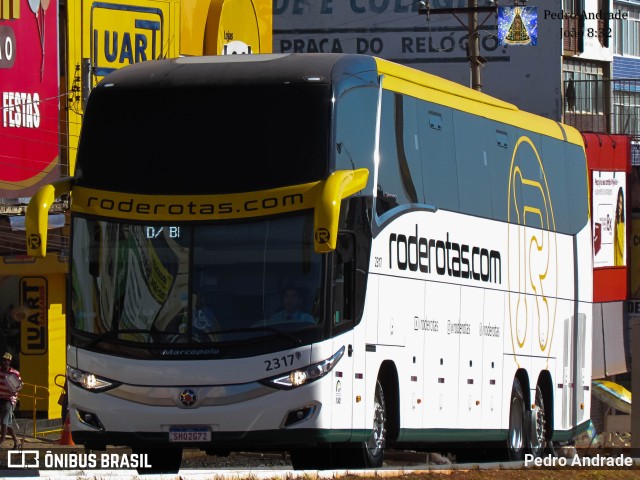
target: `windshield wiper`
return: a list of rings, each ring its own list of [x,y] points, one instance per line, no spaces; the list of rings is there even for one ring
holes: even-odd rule
[[[130,334],[143,333],[148,335],[150,334],[149,330],[143,329],[126,329],[124,330],[111,330],[98,335],[89,342],[86,346],[86,348],[90,348],[103,341],[111,339],[116,339],[121,334]]]
[[[292,335],[277,328],[270,326],[259,326],[255,327],[250,327],[219,330],[208,332],[203,333],[218,334],[237,333],[265,331],[272,332],[280,336],[289,340],[295,344],[301,344],[302,342],[300,339]]]

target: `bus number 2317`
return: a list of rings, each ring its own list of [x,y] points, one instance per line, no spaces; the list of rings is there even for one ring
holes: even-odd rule
[[[295,355],[291,354],[278,358],[274,358],[270,360],[265,360],[264,362],[266,365],[266,371],[270,371],[280,369],[278,368],[292,366],[294,357]]]

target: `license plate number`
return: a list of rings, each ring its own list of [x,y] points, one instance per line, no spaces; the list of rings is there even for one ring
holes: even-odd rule
[[[211,442],[211,431],[207,428],[174,428],[176,427],[170,429],[169,434],[169,442]]]

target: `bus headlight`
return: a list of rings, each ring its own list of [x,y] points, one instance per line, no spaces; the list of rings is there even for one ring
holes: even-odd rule
[[[117,387],[120,383],[101,377],[100,377],[88,372],[67,366],[67,377],[70,382],[86,390],[94,392],[100,392]]]
[[[264,384],[281,389],[290,389],[305,385],[321,378],[331,371],[342,357],[346,348],[343,345],[334,355],[320,362],[273,377],[260,381]]]

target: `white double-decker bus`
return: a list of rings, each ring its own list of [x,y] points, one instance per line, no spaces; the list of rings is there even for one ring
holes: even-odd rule
[[[373,57],[335,54],[275,54],[187,58],[144,62],[113,72],[91,91],[82,128],[75,176],[43,189],[32,199],[27,218],[29,249],[34,256],[46,253],[46,213],[52,199],[70,191],[72,227],[69,285],[67,370],[72,438],[92,450],[119,444],[148,455],[154,470],[176,471],[185,446],[217,453],[239,450],[289,450],[294,468],[381,467],[386,447],[438,448],[497,445],[517,459],[529,452],[539,456],[554,442],[568,442],[588,425],[590,405],[592,280],[592,249],[586,160],[581,137],[573,128],[518,110],[515,106],[434,76]]]

